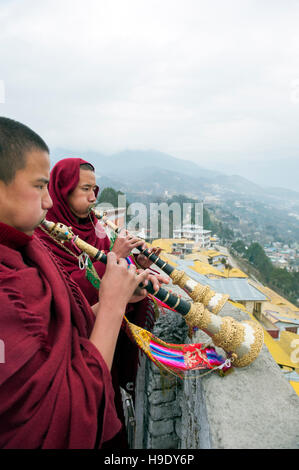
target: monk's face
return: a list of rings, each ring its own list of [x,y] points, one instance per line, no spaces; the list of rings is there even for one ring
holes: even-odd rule
[[[46,215],[47,210],[52,207],[52,201],[48,192],[48,187],[50,167],[49,156],[47,152],[39,150],[33,150],[26,153],[26,167],[16,172],[14,180],[7,184],[0,180],[0,221],[17,229],[25,233],[30,236]]]
[[[68,199],[69,206],[73,214],[79,218],[86,218],[88,215],[91,207],[96,201],[96,180],[94,172],[87,170],[80,169],[80,176],[78,184],[72,193],[69,194]]]

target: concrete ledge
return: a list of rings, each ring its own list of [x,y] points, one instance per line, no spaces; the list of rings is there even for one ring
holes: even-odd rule
[[[184,384],[183,394],[181,399],[182,417],[182,431],[180,448],[188,449],[299,449],[299,398],[264,345],[262,350],[256,361],[248,367],[236,369],[230,374],[224,378],[215,373],[199,378],[187,379]],[[227,303],[221,313],[222,316],[229,315],[239,320],[246,320],[250,317],[243,311]],[[200,331],[192,338],[192,342],[205,342],[210,338],[204,333]]]

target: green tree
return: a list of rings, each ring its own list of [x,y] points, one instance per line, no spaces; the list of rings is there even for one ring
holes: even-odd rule
[[[262,247],[259,243],[255,242],[251,244],[246,252],[246,257],[248,258],[249,262],[253,264],[257,268],[261,274],[264,281],[269,281],[271,277],[271,274],[273,270],[273,266],[270,260],[265,253],[264,249]]]
[[[236,242],[233,242],[232,245],[231,245],[234,250],[243,255],[247,254],[246,253],[246,248],[245,244],[242,240],[238,239],[240,240],[236,240]]]
[[[125,194],[120,191],[116,191],[112,188],[111,187],[107,187],[102,190],[98,196],[97,201],[98,204],[103,203],[101,204],[106,203],[110,204],[115,208],[119,207],[118,206],[118,197]],[[129,204],[127,201],[126,203],[127,207]]]
[[[287,299],[291,302],[298,306],[299,304],[299,272],[290,272],[285,269],[275,267],[265,253],[263,249],[257,242],[251,244],[246,252],[246,256],[248,260],[259,272],[261,277],[261,281],[266,283],[271,288]]]

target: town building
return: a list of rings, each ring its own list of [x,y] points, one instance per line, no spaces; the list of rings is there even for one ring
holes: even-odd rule
[[[209,248],[211,245],[211,238],[212,232],[204,229],[201,225],[190,224],[186,224],[181,227],[173,230],[173,238],[176,239],[182,239],[182,238],[195,241],[195,243],[198,243],[201,248]]]

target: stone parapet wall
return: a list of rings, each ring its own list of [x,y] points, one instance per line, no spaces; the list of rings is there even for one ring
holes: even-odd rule
[[[199,372],[194,371],[184,382],[174,376],[164,376],[155,365],[143,357],[137,383],[136,416],[137,422],[135,447],[150,449],[251,449],[255,448],[274,449],[299,449],[299,398],[264,345],[260,355],[254,363],[248,367],[236,369],[224,378],[214,372],[199,379]],[[162,315],[155,325],[154,334],[167,342],[182,343],[187,342],[187,329],[183,318],[174,312],[168,311],[166,315]],[[240,321],[249,318],[245,312],[227,302],[220,315],[229,315]],[[191,342],[205,342],[210,339],[205,333],[197,331]]]
[[[181,431],[181,396],[183,388],[183,382],[175,376],[161,372],[158,367],[143,356],[139,370],[137,384],[136,415],[137,424],[136,431],[136,448],[159,449],[176,449],[180,447]],[[187,329],[184,319],[177,312],[167,311],[166,315],[161,315],[155,325],[153,332],[156,336],[165,341],[172,343],[185,343],[187,335]]]

